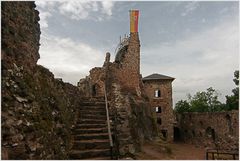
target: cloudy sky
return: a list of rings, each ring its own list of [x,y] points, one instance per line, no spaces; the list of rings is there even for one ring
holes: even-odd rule
[[[178,1],[173,2],[169,1],[149,2],[109,1],[36,1],[37,8],[40,12],[41,39],[40,56],[38,63],[50,69],[57,78],[62,78],[65,82],[69,82],[75,85],[79,80],[89,74],[89,70],[96,66],[102,66],[106,52],[111,52],[111,60],[114,60],[116,47],[119,42],[119,37],[129,33],[129,9],[140,9],[139,30],[141,45],[141,72],[144,77],[153,73],[158,73],[170,76],[176,78],[173,84],[173,93],[174,103],[181,99],[186,99],[186,94],[189,93],[193,94],[197,91],[202,91],[212,87],[221,93],[220,100],[225,102],[225,95],[231,95],[231,91],[235,86],[232,80],[234,70],[238,69],[239,65],[239,6],[238,2],[208,2],[204,1],[200,2],[184,2]]]

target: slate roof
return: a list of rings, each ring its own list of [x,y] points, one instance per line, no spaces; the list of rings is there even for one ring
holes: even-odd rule
[[[155,73],[153,74],[152,74],[141,79],[144,81],[151,80],[172,80],[172,82],[175,78],[160,74]]]

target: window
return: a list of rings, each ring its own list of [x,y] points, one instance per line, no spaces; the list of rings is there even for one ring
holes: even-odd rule
[[[156,108],[156,113],[161,113],[162,112],[161,107],[161,106],[157,107]]]
[[[159,90],[155,90],[155,97],[161,97],[161,91]]]
[[[157,118],[157,122],[160,126],[162,123],[162,122],[161,118]]]

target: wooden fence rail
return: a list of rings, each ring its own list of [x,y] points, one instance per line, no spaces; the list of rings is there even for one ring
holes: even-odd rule
[[[207,149],[206,154],[206,160],[224,159],[238,160],[239,158],[239,152],[237,151],[222,150],[214,149]]]

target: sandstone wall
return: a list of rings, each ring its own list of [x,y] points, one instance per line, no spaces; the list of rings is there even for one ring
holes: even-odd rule
[[[39,58],[38,48],[39,49],[40,28],[38,23],[39,19],[38,11],[36,11],[34,2],[26,2],[1,2],[2,26],[1,30],[2,34],[2,39],[1,60],[2,66],[1,70],[2,74],[1,81],[2,96],[1,117],[2,124],[1,125],[2,133],[1,137],[2,149],[2,159],[68,159],[68,152],[71,147],[71,127],[75,120],[76,110],[80,101],[80,94],[78,89],[74,86],[55,79],[53,74],[47,69],[35,63]]]
[[[231,111],[227,112],[223,112],[205,113],[196,113],[198,112],[188,113],[178,114],[177,116],[177,120],[179,125],[181,137],[184,141],[198,145],[212,148],[219,147],[222,149],[238,149],[239,143],[239,115],[238,111]]]
[[[155,112],[156,118],[161,120],[162,121],[158,121],[157,125],[160,133],[164,133],[165,130],[166,132],[167,133],[162,135],[166,135],[167,142],[168,141],[173,141],[173,129],[174,117],[172,105],[172,81],[168,80],[147,80],[149,81],[144,81],[144,88],[147,95],[150,101],[150,106]],[[161,97],[155,97],[155,90],[160,90],[161,92]],[[156,113],[156,107],[161,107],[161,113]]]
[[[112,86],[111,93],[109,93],[110,103],[110,111],[113,124],[114,141],[115,149],[115,155],[121,159],[125,159],[129,157],[134,158],[135,153],[141,151],[141,146],[145,140],[151,140],[158,135],[157,129],[153,115],[153,112],[146,100],[139,98],[138,99],[133,95],[129,94],[127,95],[122,91],[121,86],[117,83],[113,83]]]
[[[103,96],[104,87],[106,84],[106,89],[110,107],[110,113],[112,120],[113,129],[114,137],[113,136],[114,144],[114,151],[115,155],[121,158],[134,157],[135,152],[140,151],[142,143],[145,139],[151,139],[155,136],[157,136],[157,132],[156,123],[154,117],[153,109],[148,106],[150,106],[147,99],[145,92],[144,94],[142,78],[140,74],[140,43],[138,33],[131,33],[129,43],[127,47],[122,52],[119,56],[121,57],[120,61],[110,62],[110,55],[111,54],[107,53],[103,67],[99,68],[93,68],[90,72],[89,81],[83,80],[78,84],[83,86],[78,88],[83,89],[87,89],[88,84],[97,84],[99,88],[98,88],[97,96]]]
[[[125,54],[124,52],[123,54],[123,58],[121,62],[117,63],[115,62],[109,67],[116,72],[114,72],[112,73],[114,78],[127,90],[125,91],[131,91],[131,93],[135,93],[136,95],[141,96],[141,91],[140,86],[141,82],[140,67],[140,43],[138,33],[131,33],[128,47]]]
[[[96,67],[90,70],[90,75],[89,75],[92,88],[93,88],[92,91],[92,96],[98,96],[103,97],[104,95],[104,86],[105,72],[104,68]]]

